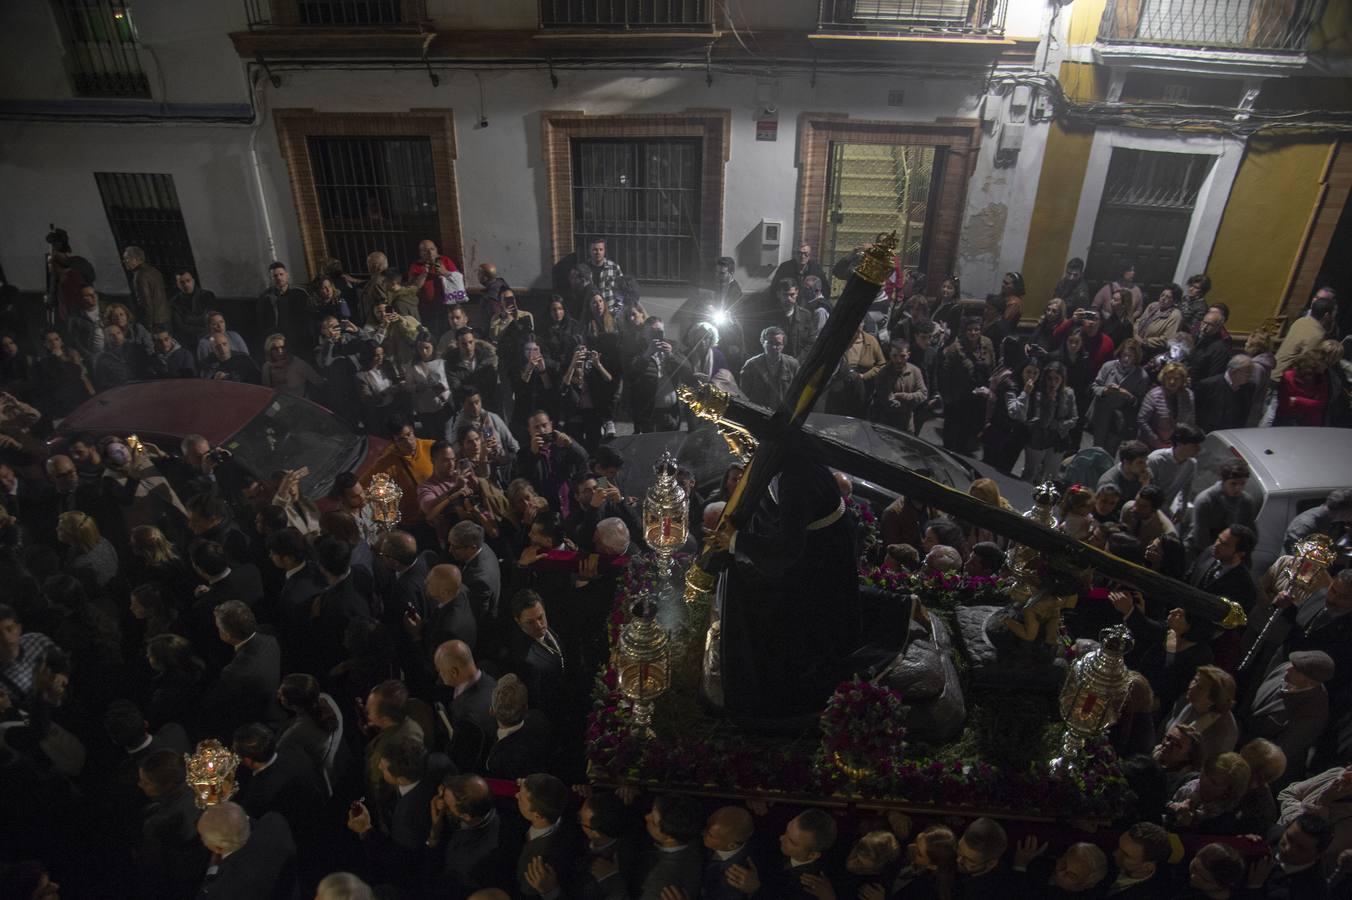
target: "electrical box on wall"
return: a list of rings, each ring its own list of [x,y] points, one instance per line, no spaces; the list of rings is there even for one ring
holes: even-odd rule
[[[758,227],[761,248],[760,253],[760,266],[765,267],[773,267],[780,261],[781,241],[783,222],[762,219]]]
[[[1025,126],[1018,124],[1007,124],[1000,125],[998,133],[995,163],[996,167],[1010,167],[1017,161],[1018,153],[1022,146]]]

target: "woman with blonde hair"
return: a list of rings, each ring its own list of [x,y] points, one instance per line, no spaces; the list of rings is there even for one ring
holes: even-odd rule
[[[261,370],[262,385],[272,387],[287,395],[302,398],[306,396],[306,386],[310,385],[317,389],[325,385],[325,379],[304,360],[293,356],[288,348],[286,335],[278,333],[268,335],[264,342],[264,360]]]
[[[61,514],[58,519],[56,533],[57,540],[68,548],[63,560],[63,569],[68,573],[76,576],[90,588],[103,588],[118,575],[118,558],[113,545],[102,536],[94,519],[85,513],[73,510]]]
[[[1193,393],[1188,385],[1189,377],[1186,367],[1179,362],[1171,362],[1164,365],[1160,371],[1157,385],[1149,390],[1141,404],[1136,419],[1139,439],[1152,450],[1171,446],[1170,438],[1179,423],[1195,425],[1195,409]]]
[[[1249,786],[1251,772],[1249,765],[1239,753],[1226,752],[1215,755],[1204,762],[1200,775],[1179,788],[1168,806],[1168,816],[1176,828],[1213,834],[1237,834],[1239,824],[1235,814]]]
[[[1173,714],[1163,727],[1164,732],[1174,725],[1188,724],[1194,726],[1201,735],[1205,759],[1234,750],[1238,736],[1238,725],[1232,711],[1236,695],[1236,682],[1230,674],[1212,664],[1198,667],[1186,691],[1175,704]]]
[[[1010,503],[1001,495],[998,484],[992,479],[983,477],[973,481],[968,490],[968,494],[988,506],[1014,512]],[[962,522],[968,547],[980,542],[992,542],[1004,549],[1008,546],[1008,538],[977,525]]]
[[[149,354],[154,352],[152,337],[145,326],[136,321],[135,316],[126,305],[119,302],[108,303],[104,308],[103,317],[104,326],[116,325],[122,329],[127,344],[133,344],[142,348],[145,353]]]
[[[896,900],[951,900],[958,894],[957,873],[957,839],[952,829],[942,825],[932,825],[920,832],[906,849],[909,863],[899,874],[892,893],[876,892],[865,886],[858,895],[863,900],[882,900],[885,896]]]

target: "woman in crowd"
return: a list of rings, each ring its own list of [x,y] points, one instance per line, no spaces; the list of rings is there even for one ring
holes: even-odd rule
[[[1195,425],[1195,413],[1193,392],[1188,385],[1189,378],[1186,366],[1177,362],[1171,362],[1164,365],[1159,374],[1159,383],[1149,390],[1141,404],[1137,416],[1138,438],[1152,450],[1171,447],[1170,439],[1175,427],[1182,423]]]
[[[962,324],[962,307],[960,282],[955,276],[947,276],[941,283],[931,318],[943,332],[935,334],[935,346],[942,348],[947,346],[948,342],[960,333]],[[912,333],[917,323],[913,320]]]
[[[130,534],[130,564],[128,570],[129,581],[134,584],[151,583],[157,585],[164,596],[174,598],[190,596],[198,581],[186,562],[181,559],[177,550],[160,529],[147,525],[135,527]]]
[[[543,410],[555,418],[558,413],[558,401],[560,394],[558,387],[559,372],[552,367],[543,354],[538,343],[528,339],[523,346],[523,358],[514,365],[511,372],[514,398],[513,412],[510,427],[516,435],[526,435],[528,418],[537,410]]]
[[[993,295],[988,295],[983,332],[994,344],[1006,337],[1014,334],[1022,317],[1023,298],[1026,292],[1023,276],[1018,272],[1006,272],[1003,278],[1000,293]]]
[[[972,482],[968,490],[969,494],[988,506],[1015,513],[1014,508],[1001,494],[997,483],[991,478],[978,478]],[[982,527],[964,522],[964,537],[968,547],[983,542],[995,543],[1003,549],[1008,546],[1008,538]]]
[[[1020,394],[1011,401],[1010,413],[1012,418],[1027,423],[1030,432],[1024,450],[1023,479],[1035,484],[1056,475],[1070,435],[1078,420],[1074,394],[1066,383],[1066,368],[1057,361],[1045,365],[1037,382],[1025,381]]]
[[[287,346],[287,338],[278,332],[268,336],[264,342],[264,363],[261,370],[261,379],[263,386],[276,388],[281,393],[296,397],[305,398],[307,385],[319,390],[324,384],[324,380],[309,363],[292,355]]]
[[[1009,337],[1002,342],[1000,366],[992,375],[988,382],[986,402],[986,419],[981,434],[983,461],[1002,472],[1011,473],[1015,462],[1027,443],[1029,427],[1025,421],[1014,418],[1011,412],[1025,384],[1040,379],[1041,369],[1035,357],[1024,358],[1024,344],[1016,337]]]
[[[1081,485],[1072,485],[1066,491],[1061,503],[1059,522],[1056,528],[1076,540],[1085,541],[1090,538],[1093,527],[1092,511],[1094,496],[1093,492]]]
[[[1150,387],[1149,378],[1141,364],[1141,343],[1133,338],[1129,338],[1117,348],[1116,358],[1104,364],[1090,387],[1091,400],[1086,418],[1094,446],[1101,448],[1115,458],[1120,443],[1130,437],[1135,428],[1138,408]]]
[[[558,427],[577,439],[590,452],[600,445],[605,421],[599,400],[602,394],[611,395],[614,377],[604,364],[599,352],[586,346],[579,346],[573,351],[562,379]]]
[[[1171,715],[1163,726],[1166,731],[1175,724],[1186,724],[1194,726],[1202,736],[1206,758],[1234,750],[1238,736],[1238,725],[1232,711],[1236,695],[1235,681],[1230,674],[1213,665],[1203,665],[1198,667],[1184,694],[1179,698]]]
[[[1145,562],[1153,570],[1174,579],[1183,579],[1186,571],[1186,554],[1181,540],[1176,534],[1163,534],[1149,543],[1145,549]]]
[[[961,453],[972,453],[978,445],[978,436],[985,418],[987,383],[994,369],[994,348],[989,338],[982,335],[980,319],[973,318],[964,319],[962,336],[945,350],[944,361],[946,392],[944,399],[946,413],[943,429],[943,444],[946,449]]]
[[[406,405],[407,396],[403,389],[403,376],[387,360],[385,347],[378,343],[364,345],[360,354],[361,368],[356,377],[363,418],[368,432],[380,429],[385,421],[401,413]]]
[[[1105,308],[1100,311],[1100,331],[1113,341],[1113,346],[1117,347],[1134,336],[1135,332],[1131,311],[1132,307],[1130,291],[1119,287],[1113,291]]]
[[[130,592],[129,610],[138,627],[135,641],[139,650],[143,649],[150,640],[161,634],[180,634],[182,628],[176,607],[170,598],[166,597],[158,585],[152,582],[147,582],[136,587]]]
[[[407,385],[412,395],[411,400],[420,438],[435,439],[443,436],[450,413],[449,403],[452,395],[445,369],[445,360],[435,356],[435,344],[430,332],[423,331],[417,336],[415,361],[407,368]]]
[[[1141,341],[1145,351],[1145,359],[1166,351],[1170,340],[1178,333],[1182,318],[1178,304],[1182,296],[1182,288],[1175,284],[1164,287],[1157,300],[1147,305],[1135,322],[1135,335]]]
[[[1119,521],[1119,512],[1121,491],[1116,484],[1110,482],[1101,485],[1094,491],[1089,513],[1092,524],[1100,528],[1111,524],[1116,525]]]
[[[276,486],[268,501],[271,505],[285,511],[286,525],[297,529],[303,535],[318,535],[320,531],[320,512],[316,504],[304,496],[301,491],[301,481],[308,471],[303,469],[275,473],[273,480]],[[267,497],[268,492],[265,486],[261,492],[262,497]]]
[[[84,512],[68,511],[58,517],[56,538],[67,548],[63,561],[63,570],[79,578],[92,590],[102,590],[117,576],[119,564],[116,550],[108,540],[102,536],[95,520]]]
[[[1198,777],[1183,785],[1168,805],[1168,817],[1179,830],[1211,834],[1236,834],[1239,826],[1236,814],[1249,785],[1250,773],[1248,764],[1239,753],[1223,752],[1210,757],[1205,761]]]
[[[1250,834],[1266,834],[1278,820],[1280,811],[1274,794],[1274,786],[1282,786],[1290,779],[1284,780],[1288,762],[1285,752],[1271,741],[1261,738],[1255,738],[1244,744],[1238,752],[1249,765],[1250,779],[1248,788],[1236,812],[1240,827],[1239,833]]]
[[[114,302],[105,306],[103,316],[103,323],[105,327],[112,325],[122,328],[126,343],[130,347],[138,347],[142,353],[149,355],[153,352],[153,343],[150,333],[144,325],[138,322],[127,306],[121,303]]]
[[[1051,350],[1053,346],[1052,333],[1066,318],[1065,303],[1062,298],[1053,298],[1048,301],[1043,313],[1039,319],[1029,340],[1046,350]]]
[[[1299,355],[1282,375],[1279,383],[1276,417],[1273,424],[1277,426],[1323,426],[1329,404],[1330,388],[1327,357],[1316,347]]]
[[[582,323],[568,314],[563,298],[556,294],[551,298],[544,327],[536,332],[536,338],[544,355],[556,368],[561,369],[566,366],[576,348],[585,342]]]
[[[311,332],[314,337],[318,337],[320,324],[325,317],[331,315],[340,321],[351,320],[352,315],[350,307],[334,277],[326,274],[316,279],[308,313],[311,320]]]
[[[859,900],[884,900],[885,896],[893,900],[955,900],[960,894],[957,864],[957,841],[953,831],[944,825],[932,825],[921,831],[907,848],[909,863],[898,876],[893,893],[888,894],[867,886],[859,894]]]
[[[351,772],[353,757],[344,740],[344,723],[336,701],[328,694],[322,692],[316,678],[310,674],[298,673],[284,676],[276,698],[283,709],[293,714],[294,718],[285,726],[277,740],[278,749],[294,748],[305,754],[323,775],[329,794]]]
[[[1061,449],[1067,452],[1079,451],[1083,431],[1084,413],[1088,410],[1092,396],[1091,389],[1096,373],[1091,357],[1085,343],[1084,333],[1081,328],[1075,327],[1067,333],[1061,345],[1049,355],[1049,362],[1060,362],[1065,368],[1065,382],[1074,396],[1077,413],[1076,422],[1067,436]]]
[[[16,339],[11,333],[0,334],[0,385],[4,385],[4,390],[24,400],[31,399],[33,387],[32,378],[37,363],[32,356],[20,348]]]
[[[1202,621],[1194,621],[1182,607],[1171,609],[1167,617],[1166,658],[1164,676],[1158,691],[1162,710],[1172,710],[1182,695],[1186,693],[1199,667],[1212,665],[1214,658],[1212,642],[1219,634],[1219,628],[1213,623]]]
[[[189,640],[176,634],[166,633],[151,638],[146,646],[146,658],[154,674],[147,696],[140,705],[145,715],[148,729],[153,732],[169,722],[180,722],[192,733],[192,724],[196,719],[197,702],[204,687],[206,665],[195,654]]]

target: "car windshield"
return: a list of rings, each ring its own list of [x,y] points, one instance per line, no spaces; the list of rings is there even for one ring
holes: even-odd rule
[[[268,406],[226,442],[225,447],[262,478],[271,478],[275,472],[307,467],[310,473],[302,479],[301,489],[304,496],[318,497],[327,493],[338,473],[352,467],[365,452],[365,439],[351,431],[341,420],[312,403],[279,393]]]

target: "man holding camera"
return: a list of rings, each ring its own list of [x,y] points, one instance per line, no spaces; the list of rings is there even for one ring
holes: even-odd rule
[[[552,419],[546,411],[538,410],[530,416],[527,424],[530,444],[517,458],[517,474],[530,482],[540,496],[546,499],[552,510],[566,518],[570,512],[573,500],[571,489],[577,478],[587,470],[587,456],[584,450],[564,432],[554,430]]]
[[[1082,332],[1084,347],[1090,358],[1091,371],[1096,372],[1112,357],[1114,348],[1113,340],[1101,330],[1101,321],[1099,312],[1090,308],[1075,309],[1073,315],[1054,329],[1051,336],[1052,349],[1059,347],[1074,328],[1080,328]]]
[[[456,265],[449,257],[439,254],[436,244],[430,240],[423,240],[419,245],[419,259],[409,266],[407,281],[417,292],[419,300],[419,317],[423,323],[431,325],[443,322],[442,309],[448,303],[446,285],[451,276],[459,274]],[[463,279],[459,289],[463,293]]]

